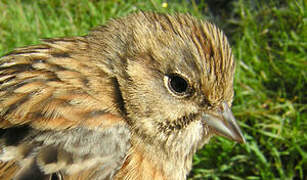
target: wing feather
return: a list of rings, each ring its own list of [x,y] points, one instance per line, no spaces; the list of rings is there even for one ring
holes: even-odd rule
[[[99,164],[105,165],[98,174],[110,175],[121,166],[129,146],[129,131],[126,123],[121,114],[122,100],[115,80],[97,67],[86,52],[89,48],[86,37],[54,39],[45,40],[43,44],[18,49],[0,59],[0,135],[2,134],[0,142],[0,160],[7,161],[0,166],[0,177],[13,177],[22,179],[34,174],[38,177],[44,177],[48,174],[57,173],[62,173],[67,177],[73,174],[92,169]]]

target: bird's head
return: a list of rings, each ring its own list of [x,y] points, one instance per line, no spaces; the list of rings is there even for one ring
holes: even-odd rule
[[[138,13],[110,23],[110,28],[102,31],[111,31],[112,37],[104,37],[113,41],[113,50],[106,50],[104,54],[110,52],[112,62],[115,58],[118,63],[113,63],[116,67],[104,62],[104,66],[108,66],[116,76],[124,103],[124,110],[129,124],[135,135],[142,137],[142,139],[150,144],[163,144],[165,148],[173,148],[179,146],[187,149],[189,143],[195,150],[209,140],[213,134],[224,136],[239,142],[245,142],[242,134],[230,109],[233,98],[233,81],[235,64],[232,53],[225,35],[215,26],[205,21],[198,20],[188,15],[177,15],[173,16],[150,13]],[[119,29],[121,33],[115,34]]]

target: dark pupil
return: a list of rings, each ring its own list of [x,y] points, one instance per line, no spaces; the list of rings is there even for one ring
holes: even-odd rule
[[[184,93],[187,89],[188,85],[185,79],[182,78],[178,76],[170,76],[170,85],[173,90],[177,93]]]

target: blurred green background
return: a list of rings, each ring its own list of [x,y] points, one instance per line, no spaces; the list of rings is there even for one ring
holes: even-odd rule
[[[225,31],[232,45],[237,64],[235,84],[235,97],[233,111],[247,140],[247,144],[237,144],[222,138],[213,138],[194,158],[194,167],[189,179],[306,179],[307,173],[307,108],[306,104],[307,100],[306,74],[307,70],[307,11],[306,7],[307,1],[299,0],[262,0],[258,1],[254,0],[164,0],[127,0],[123,1],[117,0],[63,0],[0,0],[0,56],[17,47],[39,43],[41,38],[46,38],[66,36],[85,35],[91,28],[105,23],[111,18],[119,17],[138,10],[153,11],[173,13],[178,12],[189,13],[199,18],[208,20],[215,23]]]

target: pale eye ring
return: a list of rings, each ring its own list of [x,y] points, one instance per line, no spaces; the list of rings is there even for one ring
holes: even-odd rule
[[[180,97],[185,97],[190,94],[190,89],[191,89],[189,84],[187,80],[182,76],[178,74],[169,74],[171,75],[166,75],[164,79],[165,84],[168,90],[173,94]]]

